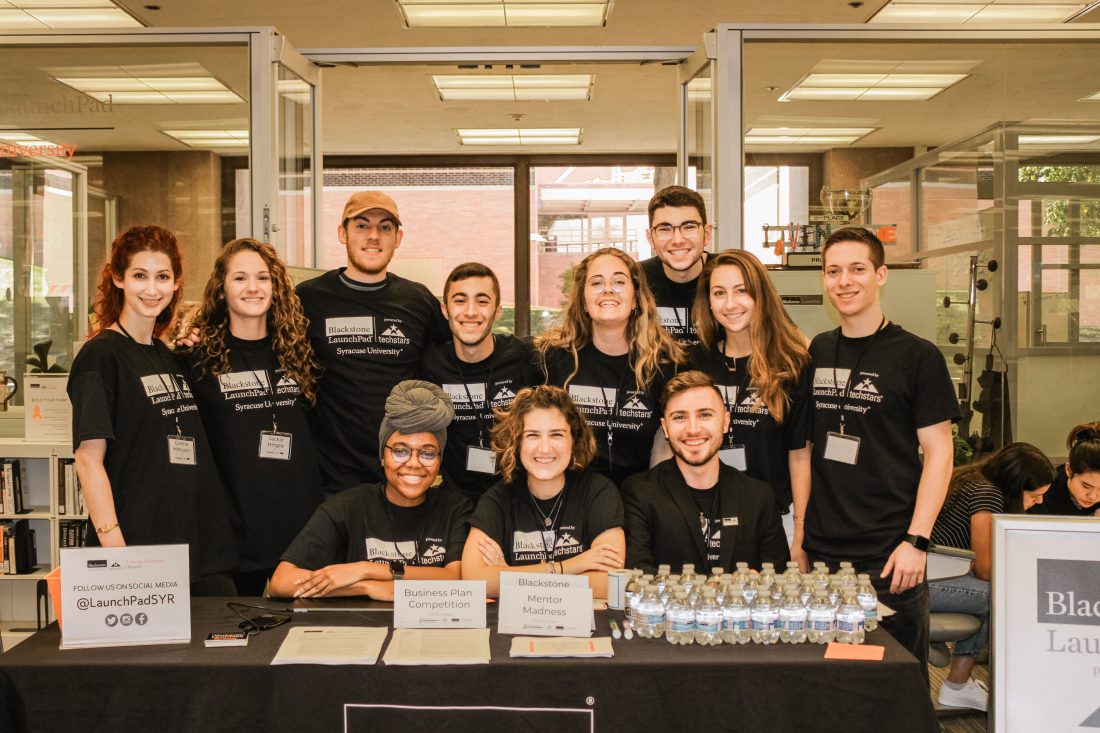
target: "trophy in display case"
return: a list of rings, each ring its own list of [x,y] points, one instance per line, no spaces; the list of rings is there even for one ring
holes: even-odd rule
[[[868,189],[831,189],[827,186],[823,186],[820,193],[820,201],[825,210],[835,220],[842,215],[847,217],[843,225],[862,223],[862,217],[871,202],[872,192]]]

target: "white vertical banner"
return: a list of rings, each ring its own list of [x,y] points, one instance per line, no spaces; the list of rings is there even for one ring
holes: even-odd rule
[[[992,599],[993,688],[993,728],[998,733],[1031,733],[1035,731],[1100,731],[1100,519],[1084,518],[999,515],[994,517],[994,567]]]

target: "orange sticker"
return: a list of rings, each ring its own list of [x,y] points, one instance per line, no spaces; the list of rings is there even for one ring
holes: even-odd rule
[[[881,661],[884,656],[885,647],[877,645],[859,645],[833,642],[828,644],[823,658],[828,659],[855,660],[866,661]]]
[[[876,235],[883,244],[893,244],[897,243],[897,229],[896,225],[878,227]]]

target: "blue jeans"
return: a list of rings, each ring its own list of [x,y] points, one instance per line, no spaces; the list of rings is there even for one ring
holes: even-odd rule
[[[988,641],[989,631],[990,593],[990,582],[978,579],[972,573],[961,577],[929,582],[930,598],[930,611],[935,612],[970,614],[981,619],[982,623],[978,633],[956,643],[953,655],[963,657],[976,657]]]

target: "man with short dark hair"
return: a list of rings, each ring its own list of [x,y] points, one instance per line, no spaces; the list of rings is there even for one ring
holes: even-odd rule
[[[646,236],[656,255],[640,263],[656,302],[662,325],[676,338],[688,347],[698,342],[691,314],[698,279],[702,271],[712,234],[712,225],[708,224],[704,201],[697,192],[682,186],[668,186],[657,192],[651,199],[648,206],[649,228]]]
[[[774,504],[772,487],[721,462],[718,454],[731,418],[721,394],[707,375],[698,371],[685,371],[670,380],[664,389],[662,426],[674,456],[649,470],[626,479],[621,487],[626,515],[627,566],[652,571],[661,563],[677,567],[692,562],[700,571],[719,566],[728,569],[741,560],[758,569],[763,561],[783,565],[789,558],[786,536]]]
[[[490,432],[496,420],[494,410],[507,408],[519,390],[528,385],[526,376],[530,370],[532,349],[530,341],[507,334],[493,334],[493,328],[502,313],[499,281],[492,269],[480,263],[470,262],[457,266],[446,278],[442,311],[450,328],[452,340],[428,347],[423,358],[422,377],[440,386],[449,396],[455,408],[455,418],[448,429],[448,440],[444,458],[445,487],[459,489],[474,501],[499,479],[495,457],[490,444]]]
[[[388,266],[403,237],[397,203],[381,191],[365,191],[351,195],[345,206],[337,234],[347,250],[347,265],[301,284],[297,289],[308,324],[308,335],[314,351],[323,368],[312,421],[326,493],[334,493],[354,485],[382,479],[376,435],[386,397],[396,383],[416,375],[425,346],[445,339],[448,332],[437,300],[425,286],[388,272]]]
[[[882,243],[871,233],[861,228],[844,228],[831,233],[823,246],[824,288],[840,317],[841,327],[815,336],[810,347],[814,373],[812,399],[813,420],[812,477],[809,497],[795,497],[794,519],[804,523],[802,546],[811,561],[822,560],[834,567],[841,561],[852,561],[858,573],[870,573],[882,602],[896,612],[881,624],[921,662],[928,660],[928,591],[924,577],[929,536],[945,496],[954,461],[951,424],[959,418],[959,407],[944,359],[935,345],[887,321],[880,304],[880,289],[888,279]]]

